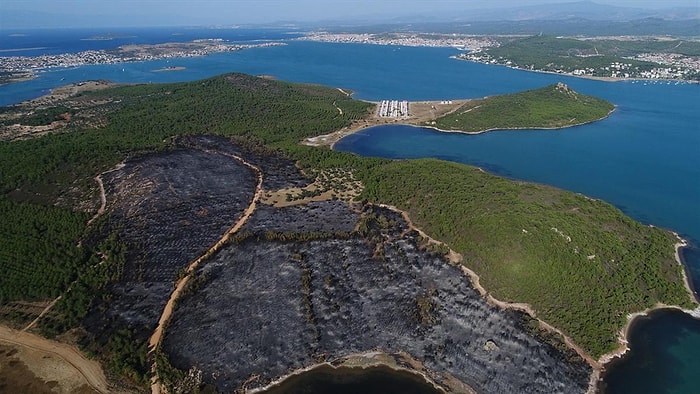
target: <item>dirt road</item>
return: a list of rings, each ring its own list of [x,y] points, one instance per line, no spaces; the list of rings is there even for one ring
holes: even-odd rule
[[[256,203],[260,198],[262,194],[262,171],[257,167],[249,163],[242,158],[238,156],[221,152],[216,152],[207,150],[206,152],[222,154],[237,160],[255,171],[257,175],[258,181],[252,201],[239,220],[225,233],[223,237],[201,256],[192,262],[187,268],[187,274],[183,278],[179,280],[166,305],[161,315],[156,329],[149,339],[149,351],[153,352],[161,343],[165,328],[170,320],[176,303],[189,280],[192,274],[200,263],[208,258],[225,244],[231,235],[235,234],[247,221],[256,209]],[[155,361],[152,368],[151,390],[152,394],[159,394],[163,391],[156,372],[157,371]]]
[[[55,355],[66,363],[65,368],[73,368],[79,372],[84,378],[87,384],[99,393],[109,393],[107,381],[101,366],[98,362],[86,358],[78,349],[73,346],[46,339],[33,334],[12,329],[4,326],[0,326],[0,343],[6,343],[23,347],[49,355]]]

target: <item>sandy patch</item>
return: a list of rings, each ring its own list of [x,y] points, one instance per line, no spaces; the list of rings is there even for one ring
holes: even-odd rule
[[[75,347],[39,337],[29,333],[21,332],[0,326],[0,376],[6,384],[27,384],[18,392],[42,392],[46,387],[48,392],[71,393],[109,393],[108,386],[103,372],[98,362],[86,359]]]
[[[419,126],[425,126],[426,122],[430,122],[437,118],[455,111],[469,100],[448,100],[444,101],[423,101],[409,102],[409,116],[401,118],[378,117],[376,108],[372,114],[360,120],[355,121],[349,126],[331,133],[305,139],[302,143],[306,145],[313,146],[332,146],[339,140],[346,136],[367,128],[381,125],[396,124],[407,124]]]

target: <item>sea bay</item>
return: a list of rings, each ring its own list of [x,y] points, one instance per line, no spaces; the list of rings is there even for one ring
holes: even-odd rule
[[[562,81],[578,92],[606,98],[618,106],[609,118],[593,124],[561,130],[500,131],[478,135],[448,134],[413,127],[395,126],[366,130],[344,139],[335,146],[339,149],[366,155],[396,158],[435,157],[479,166],[489,171],[515,179],[545,183],[608,201],[639,221],[677,231],[694,245],[683,253],[693,282],[700,285],[700,254],[697,247],[700,236],[700,106],[700,85],[636,81],[608,82],[522,71],[455,60],[449,57],[460,52],[452,48],[420,48],[355,44],[329,44],[289,40],[286,46],[253,49],[194,58],[51,69],[40,73],[36,79],[0,87],[0,105],[7,105],[48,93],[51,88],[88,79],[105,79],[126,83],[172,82],[198,79],[226,72],[272,75],[283,80],[323,84],[354,90],[356,98],[376,101],[383,99],[436,100],[479,97],[540,87]],[[684,364],[679,370],[685,378],[669,380],[654,367],[680,360],[699,351],[697,336],[700,331],[692,317],[683,315],[671,321],[681,332],[674,336],[673,348],[650,357],[635,353],[626,363],[625,379],[651,378],[671,392],[687,392],[687,384],[681,384],[673,391],[674,384],[700,375],[700,366]],[[183,66],[186,70],[157,73],[153,71],[168,66]],[[662,314],[652,317],[663,325],[670,317]],[[635,369],[636,360],[645,360],[645,369]],[[656,330],[652,335],[664,336],[664,330]]]

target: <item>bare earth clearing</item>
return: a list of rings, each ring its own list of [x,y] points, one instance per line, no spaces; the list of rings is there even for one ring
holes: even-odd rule
[[[14,392],[47,392],[74,393],[109,393],[108,386],[105,376],[99,363],[93,360],[89,360],[75,347],[39,337],[33,334],[19,331],[0,326],[0,370],[1,374],[0,385],[0,392],[12,392],[12,388],[20,390]]]
[[[452,100],[450,101],[418,101],[409,103],[409,117],[405,118],[381,118],[376,115],[360,120],[353,122],[353,124],[347,127],[329,134],[309,138],[303,141],[303,144],[311,146],[331,146],[344,137],[366,128],[383,125],[394,124],[408,124],[425,126],[425,123],[455,111],[462,105],[471,100]]]

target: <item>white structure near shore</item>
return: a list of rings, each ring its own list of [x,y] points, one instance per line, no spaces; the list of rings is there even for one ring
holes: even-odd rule
[[[408,101],[404,100],[400,101],[396,100],[382,100],[379,106],[378,113],[378,117],[399,118],[405,118],[409,117],[409,105]]]

